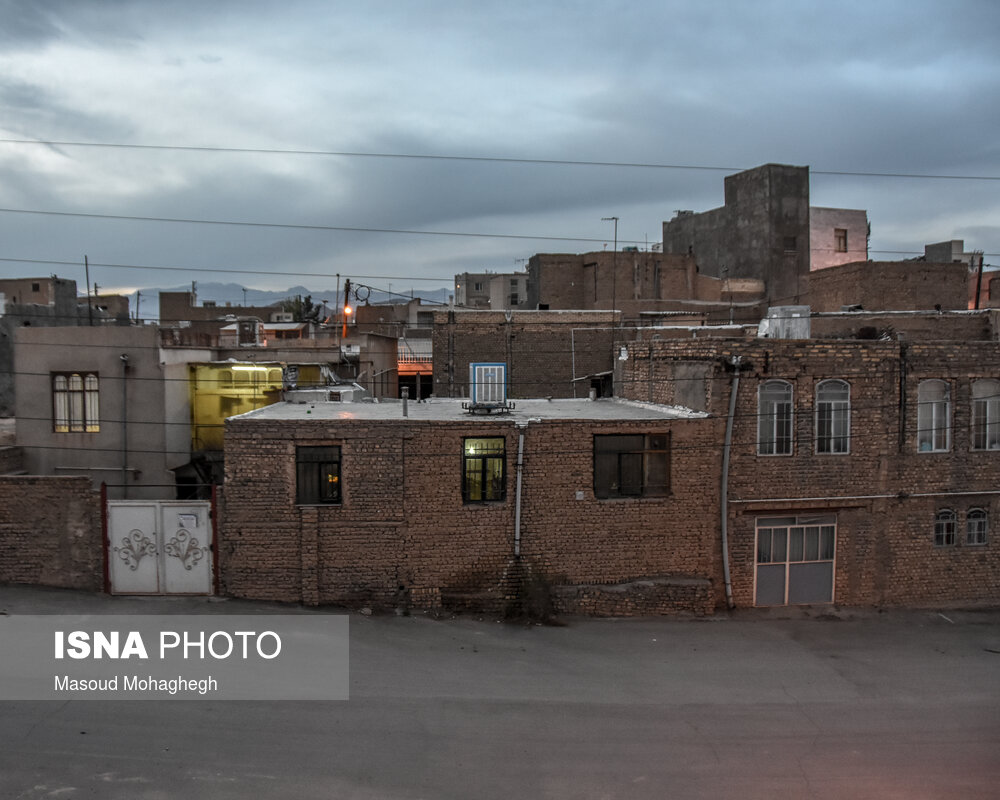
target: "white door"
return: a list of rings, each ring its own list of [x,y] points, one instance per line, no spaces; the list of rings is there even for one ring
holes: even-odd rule
[[[113,501],[108,504],[109,547],[108,558],[112,594],[212,594],[211,504],[206,502],[164,501]]]

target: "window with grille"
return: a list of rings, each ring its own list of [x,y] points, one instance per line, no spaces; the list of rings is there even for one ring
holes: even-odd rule
[[[337,446],[301,446],[296,448],[296,504],[304,505],[340,504],[342,500],[341,473],[341,448]]]
[[[504,500],[506,495],[506,468],[505,439],[501,437],[468,437],[463,440],[463,462],[462,489],[463,501],[467,503],[498,501]]]
[[[52,373],[53,430],[60,433],[79,432],[100,432],[99,397],[99,377],[97,373],[89,372],[74,372],[70,373]]]

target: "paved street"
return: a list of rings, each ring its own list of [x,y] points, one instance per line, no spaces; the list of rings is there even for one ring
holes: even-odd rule
[[[564,627],[504,625],[472,618],[351,617],[351,700],[341,703],[170,701],[7,702],[0,707],[0,798],[106,798],[110,800],[324,798],[388,799],[495,798],[995,798],[1000,782],[1000,612],[824,612],[815,610],[772,614],[747,612],[709,620],[572,620]],[[0,610],[10,614],[47,613],[316,613],[302,609],[204,599],[119,598],[19,587],[0,587]]]

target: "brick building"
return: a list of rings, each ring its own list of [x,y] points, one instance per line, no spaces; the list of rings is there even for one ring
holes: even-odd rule
[[[400,404],[279,404],[226,421],[226,481],[220,568],[223,591],[233,596],[298,602],[427,607],[496,607],[512,591],[511,582],[526,569],[550,586],[558,609],[599,613],[664,613],[680,610],[707,612],[718,602],[719,568],[716,497],[721,422],[685,410],[616,401],[522,401],[511,413],[472,417],[454,399],[410,403],[405,417]]]
[[[858,305],[867,310],[901,310],[964,309],[968,308],[968,268],[962,264],[947,262],[907,261],[900,262],[862,261],[833,266],[810,274],[808,295],[811,307],[817,311],[838,311],[845,306]]]
[[[804,300],[809,286],[810,270],[867,259],[868,214],[862,210],[810,207],[808,167],[768,164],[725,177],[725,206],[703,212],[681,211],[672,219],[663,223],[663,253],[693,254],[703,274],[758,279],[766,283],[767,299],[771,305],[798,303]]]
[[[612,344],[620,335],[621,315],[607,311],[527,311],[497,312],[453,309],[435,312],[433,343],[433,392],[438,397],[469,397],[469,364],[476,362],[501,362],[507,365],[508,396],[515,398],[561,397],[587,397],[591,388],[595,388],[599,396],[611,395]]]
[[[725,321],[736,314],[743,318],[760,315],[763,309],[764,283],[756,278],[716,277],[701,273],[693,256],[632,250],[618,251],[602,251],[579,254],[536,254],[528,261],[528,308],[547,310],[591,310],[612,309],[621,312],[624,324],[637,324],[659,313],[686,313],[704,320]]]
[[[797,340],[670,340],[630,344],[622,390],[627,397],[661,403],[683,402],[720,420],[728,417],[731,392],[736,388],[726,508],[733,601],[739,606],[831,601],[847,605],[938,605],[1000,601],[1000,553],[994,529],[1000,514],[1000,348],[993,328],[990,340],[866,340],[809,338]]]

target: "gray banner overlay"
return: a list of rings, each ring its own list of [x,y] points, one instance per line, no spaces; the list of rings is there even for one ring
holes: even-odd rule
[[[238,700],[348,700],[349,690],[349,623],[346,615],[100,615],[34,615],[0,616],[0,700],[135,699]]]

